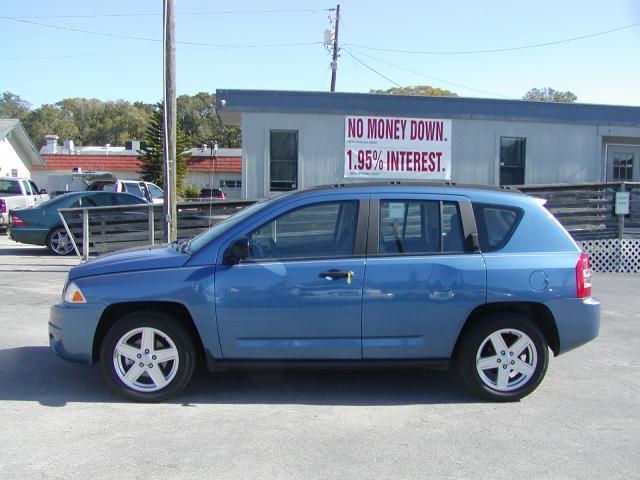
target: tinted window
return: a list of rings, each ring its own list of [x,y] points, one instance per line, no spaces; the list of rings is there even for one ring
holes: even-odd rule
[[[482,251],[494,251],[500,249],[505,245],[512,234],[521,218],[523,213],[521,209],[513,207],[497,205],[479,204],[473,204],[473,208],[479,235],[479,242]]]
[[[100,193],[85,197],[82,202],[84,206],[89,206],[89,203],[85,204],[85,201],[88,202],[90,201],[96,205],[94,206],[110,206],[114,205],[113,198],[114,194],[108,193]]]
[[[453,202],[388,200],[380,202],[380,212],[379,253],[384,254],[414,254],[464,251],[463,233],[457,203]]]
[[[145,199],[133,195],[127,194],[117,193],[111,195],[115,195],[115,204],[120,205],[145,204],[148,203]]]
[[[34,195],[35,194],[39,194],[40,192],[40,191],[37,186],[33,181],[29,181],[29,183],[31,186]]]
[[[268,259],[313,258],[348,256],[353,255],[357,216],[357,201],[352,201],[315,204],[300,208],[287,213],[267,223],[250,234],[251,259],[256,260]]]

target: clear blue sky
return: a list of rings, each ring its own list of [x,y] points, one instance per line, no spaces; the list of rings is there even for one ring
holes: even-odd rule
[[[348,52],[399,85],[426,84],[452,90],[462,96],[490,97],[497,96],[443,82],[450,82],[518,99],[530,88],[550,86],[558,90],[572,90],[581,102],[640,105],[640,26],[608,34],[563,44],[498,53],[447,55],[427,55],[387,52],[346,45],[340,58],[337,82],[338,91],[361,92],[390,87],[394,84],[352,59]],[[530,2],[509,0],[421,1],[341,0],[341,42],[385,49],[433,51],[462,51],[507,48],[577,37],[640,22],[640,0],[541,0]],[[159,42],[100,36],[23,23],[0,18],[0,90],[16,93],[36,106],[69,97],[155,101],[162,97],[162,50]],[[329,90],[329,57],[322,44],[278,48],[220,48],[179,44],[177,52],[177,88],[179,94],[228,88],[300,90]],[[176,0],[178,42],[242,45],[322,42],[324,28],[329,28],[327,9],[336,5],[328,1],[233,1]],[[3,2],[1,16],[24,17],[25,21],[119,35],[160,39],[162,35],[161,15],[72,17],[82,15],[161,13],[162,0],[63,1],[25,0],[18,2]],[[265,10],[318,9],[318,12],[264,13],[207,13],[219,11]],[[430,79],[388,64],[390,63],[440,80]]]

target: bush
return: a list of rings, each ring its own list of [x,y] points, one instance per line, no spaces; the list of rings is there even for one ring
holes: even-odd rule
[[[184,193],[184,197],[188,199],[194,199],[199,197],[200,192],[200,188],[194,185],[189,185],[187,186],[186,186],[183,193]]]

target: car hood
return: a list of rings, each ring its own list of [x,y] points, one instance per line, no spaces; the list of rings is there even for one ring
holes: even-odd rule
[[[134,248],[100,257],[74,267],[70,270],[69,275],[70,280],[81,277],[146,270],[151,270],[182,267],[189,259],[191,255],[180,252],[171,246],[164,245],[164,246]]]

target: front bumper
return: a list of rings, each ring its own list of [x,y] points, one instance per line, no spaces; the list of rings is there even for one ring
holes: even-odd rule
[[[559,337],[559,350],[558,354],[564,353],[580,346],[592,340],[598,336],[600,325],[601,307],[600,302],[595,298],[590,297],[582,299],[578,298],[570,299],[560,299],[551,301],[547,303],[555,319]]]
[[[67,360],[92,365],[93,361],[93,342],[98,324],[104,308],[102,305],[89,304],[75,305],[57,304],[50,308],[50,317],[48,326],[50,347],[54,353]]]

